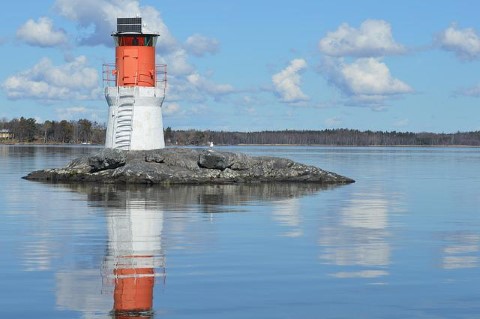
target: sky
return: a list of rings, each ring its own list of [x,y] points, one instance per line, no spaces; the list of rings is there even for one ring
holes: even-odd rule
[[[252,131],[273,130],[318,130],[340,128],[367,130],[447,133],[480,130],[480,0],[411,0],[395,1],[373,0],[307,0],[285,1],[261,0],[141,0],[25,0],[5,2],[0,33],[0,56],[3,62],[0,71],[0,119],[35,118],[39,123],[48,120],[76,120],[84,118],[101,123],[106,123],[108,108],[104,95],[101,65],[114,62],[114,48],[111,33],[116,30],[116,18],[141,16],[149,29],[160,34],[156,49],[156,62],[167,64],[168,72],[167,96],[162,107],[164,126],[179,129]]]

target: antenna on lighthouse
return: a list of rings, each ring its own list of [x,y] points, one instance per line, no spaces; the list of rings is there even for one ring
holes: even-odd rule
[[[155,46],[159,33],[144,32],[141,16],[132,18],[117,18],[117,31],[111,35],[115,42],[115,64],[105,64],[103,69],[105,89],[105,94],[109,107],[109,111],[105,147],[126,150],[147,150],[164,148],[163,123],[161,108],[165,97],[166,77],[166,65],[156,65],[155,60]]]

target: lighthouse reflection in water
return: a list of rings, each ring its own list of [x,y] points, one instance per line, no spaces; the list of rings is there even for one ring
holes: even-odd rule
[[[131,198],[127,192],[126,207],[117,209],[109,208],[107,217],[108,235],[108,250],[104,265],[104,275],[106,276],[108,285],[113,285],[113,297],[114,301],[112,315],[116,318],[151,318],[153,313],[153,289],[157,280],[163,281],[165,277],[164,255],[162,249],[163,212],[157,208],[149,209],[147,202],[143,199]]]
[[[209,247],[214,240],[217,232],[215,220],[222,219],[218,213],[240,213],[252,203],[262,203],[271,202],[273,212],[273,219],[282,225],[282,236],[293,237],[300,235],[298,198],[324,189],[321,185],[309,184],[275,184],[205,186],[149,187],[123,187],[112,185],[91,186],[85,185],[67,185],[69,189],[88,196],[89,206],[101,213],[102,223],[90,224],[81,229],[85,233],[99,235],[96,240],[88,239],[80,245],[84,251],[74,256],[84,256],[69,269],[57,273],[57,305],[59,309],[82,312],[85,318],[105,318],[105,313],[109,312],[112,318],[150,318],[158,317],[170,310],[162,306],[162,298],[154,293],[168,286],[166,258],[167,252],[175,256],[175,251],[186,249]],[[177,275],[179,266],[177,262],[176,267]]]
[[[110,318],[153,318],[154,285],[164,285],[166,276],[163,234],[164,228],[164,213],[157,197],[158,191],[152,188],[134,189],[120,189],[112,185],[103,186],[70,185],[71,190],[87,195],[91,206],[102,214],[101,222],[83,224],[81,231],[88,234],[86,238],[79,237],[73,248],[78,253],[73,260],[65,260],[67,268],[56,273],[56,289],[57,307],[62,310],[68,310],[83,313],[82,318],[105,318],[105,314],[110,313]]]
[[[161,236],[163,225],[163,213],[157,209],[149,209],[144,199],[127,198],[127,209],[111,210],[108,215],[107,220],[109,241],[108,242],[108,252],[105,262],[105,270],[109,271],[114,284],[114,303],[112,312],[116,318],[129,318],[133,317],[148,318],[152,316],[153,290],[156,279],[156,269],[164,269],[164,259],[162,251],[162,241]]]

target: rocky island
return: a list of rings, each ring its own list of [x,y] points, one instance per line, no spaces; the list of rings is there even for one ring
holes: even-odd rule
[[[71,161],[66,167],[34,171],[24,177],[25,179],[48,182],[76,182],[118,184],[160,184],[164,185],[177,184],[217,184],[250,183],[292,182],[313,183],[328,185],[354,183],[352,179],[311,166],[298,163],[288,159],[262,156],[254,157],[240,153],[226,152],[208,149],[166,148],[157,150],[141,151],[126,151],[115,149],[104,149],[93,155],[80,157]]]

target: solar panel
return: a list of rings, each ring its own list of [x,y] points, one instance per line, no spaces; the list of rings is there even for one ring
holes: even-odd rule
[[[117,31],[118,33],[127,32],[134,32],[141,33],[142,31],[142,18],[138,17],[134,18],[117,18]]]

